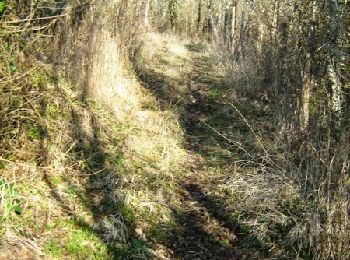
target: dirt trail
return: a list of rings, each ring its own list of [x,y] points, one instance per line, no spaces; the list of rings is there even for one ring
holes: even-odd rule
[[[157,62],[152,63],[147,72],[143,71],[141,79],[154,93],[159,99],[161,104],[181,104],[180,120],[185,134],[185,146],[189,155],[185,176],[178,180],[179,189],[176,197],[177,205],[172,206],[176,222],[168,240],[164,242],[165,246],[171,250],[171,259],[261,259],[264,250],[256,238],[252,236],[230,217],[225,208],[225,199],[214,193],[215,187],[226,180],[219,174],[215,175],[210,172],[210,160],[214,158],[220,160],[232,160],[232,156],[225,158],[226,154],[220,154],[220,149],[226,145],[220,137],[214,136],[212,131],[207,127],[205,122],[219,128],[229,126],[232,113],[224,102],[223,98],[219,97],[221,92],[227,94],[228,89],[225,85],[224,77],[218,73],[216,65],[206,53],[204,49],[194,45],[187,45],[188,58],[183,65],[189,67],[188,71],[180,76],[187,85],[187,93],[182,99],[183,103],[172,99],[172,92],[179,85],[184,84],[177,78],[172,78],[157,67]],[[159,55],[159,59],[168,54],[166,52]],[[173,69],[171,62],[167,61],[167,66]],[[175,70],[179,70],[179,66],[174,66]]]
[[[225,210],[224,204],[222,200],[211,195],[210,189],[213,185],[217,185],[220,179],[208,179],[207,170],[200,154],[206,153],[205,149],[213,144],[207,145],[210,138],[207,127],[202,123],[209,118],[221,104],[215,99],[209,98],[208,94],[210,89],[224,84],[223,79],[219,76],[215,74],[215,70],[208,72],[209,67],[208,61],[202,53],[189,50],[191,55],[192,65],[192,69],[190,75],[190,92],[188,93],[190,102],[185,105],[185,111],[182,118],[187,140],[187,148],[191,157],[191,165],[187,176],[179,182],[181,189],[179,194],[181,203],[182,214],[178,218],[178,228],[172,238],[172,248],[176,257],[183,259],[233,259],[262,258],[259,254],[253,250],[250,252],[246,252],[240,248],[240,243],[246,239],[246,235],[241,229],[239,225],[230,219]],[[203,74],[214,73],[209,80],[203,80]]]
[[[173,249],[176,255],[184,259],[228,259],[236,256],[232,246],[237,238],[233,231],[218,219],[214,216],[223,214],[222,209],[215,209],[215,205],[207,197],[202,187],[206,187],[203,179],[205,170],[200,159],[197,154],[203,144],[200,136],[206,136],[201,121],[201,117],[206,116],[210,113],[209,102],[207,95],[210,85],[199,82],[203,63],[198,53],[191,52],[192,68],[190,76],[190,92],[188,93],[189,103],[185,105],[185,111],[182,118],[187,138],[187,147],[191,155],[191,167],[186,178],[182,179],[180,185],[181,189],[179,194],[183,213],[179,217],[178,228],[173,237]]]

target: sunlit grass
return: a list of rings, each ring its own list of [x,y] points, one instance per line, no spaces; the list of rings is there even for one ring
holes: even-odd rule
[[[1,224],[2,248],[10,248],[7,243],[14,236],[24,244],[23,248],[32,254],[42,254],[58,259],[68,256],[72,259],[109,259],[112,247],[118,246],[120,254],[126,257],[134,255],[144,256],[148,254],[144,242],[155,232],[160,239],[165,231],[157,231],[158,222],[171,223],[171,211],[167,205],[168,195],[175,191],[174,179],[183,173],[182,166],[186,159],[186,152],[183,148],[183,134],[177,115],[172,111],[161,110],[151,92],[143,87],[138,81],[134,73],[118,54],[118,45],[111,43],[115,39],[105,30],[97,39],[101,42],[92,59],[94,66],[91,76],[88,96],[83,101],[78,87],[61,78],[53,77],[52,71],[48,68],[31,71],[30,80],[34,86],[32,90],[33,98],[30,104],[35,111],[27,116],[32,118],[17,136],[19,144],[15,153],[10,157],[10,150],[6,159],[10,161],[9,165],[2,161],[1,198]],[[28,245],[23,235],[24,230],[28,230],[35,236],[40,233],[40,239],[35,239],[35,249]],[[104,203],[104,211],[100,217],[95,208],[99,202]],[[184,55],[184,49],[172,47],[175,55]],[[96,195],[91,195],[87,189],[94,189],[101,186]],[[44,164],[37,165],[38,158],[43,158]],[[111,187],[112,191],[105,193],[105,187]],[[145,220],[149,220],[149,226],[144,226]],[[143,230],[142,234],[133,230]]]

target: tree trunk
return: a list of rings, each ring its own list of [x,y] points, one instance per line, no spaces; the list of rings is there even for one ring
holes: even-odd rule
[[[237,8],[236,4],[233,4],[232,8],[231,25],[231,36],[230,34],[231,40],[231,45],[230,47],[232,51],[233,54],[234,52],[234,46],[235,46],[234,42],[236,31],[236,22],[237,12]]]
[[[338,61],[337,56],[334,50],[338,49],[337,48],[337,42],[339,35],[340,28],[339,27],[339,5],[338,0],[330,0],[329,4],[330,8],[331,26],[331,40],[329,53],[330,55],[330,62],[328,66],[328,77],[330,81],[332,93],[332,103],[333,111],[337,118],[337,122],[341,117],[341,111],[342,103],[341,105],[342,97],[342,90],[340,81],[338,73]]]
[[[305,59],[305,63],[306,63],[304,71],[302,91],[302,114],[301,127],[300,127],[302,131],[306,131],[308,127],[309,123],[310,113],[310,102],[312,87],[316,84],[313,78],[312,67],[312,63],[314,59],[314,53],[316,44],[315,40],[316,28],[316,20],[317,6],[317,2],[314,0],[312,3],[312,16],[310,30],[309,41],[309,45],[307,49],[307,53]]]
[[[208,0],[208,16],[207,20],[208,32],[208,37],[210,41],[212,40],[213,30],[213,19],[212,0]]]
[[[169,5],[170,22],[172,32],[173,31],[175,31],[176,27],[177,14],[177,10],[178,0],[170,0]]]
[[[306,131],[308,127],[309,123],[310,113],[310,101],[312,86],[315,84],[309,72],[311,70],[310,66],[310,55],[306,55],[308,56],[306,57],[308,65],[307,64],[305,75],[303,79],[302,98],[302,105],[301,126],[301,131]]]
[[[198,7],[197,22],[197,32],[199,32],[201,27],[202,15],[202,0],[198,0]]]
[[[230,18],[229,8],[227,5],[224,12],[224,20],[223,37],[224,42],[226,45],[228,49],[230,45],[231,44],[230,37],[230,24],[229,26]]]
[[[144,12],[143,21],[144,19],[143,23],[145,30],[148,30],[149,28],[149,18],[150,2],[152,0],[143,0],[143,4]]]

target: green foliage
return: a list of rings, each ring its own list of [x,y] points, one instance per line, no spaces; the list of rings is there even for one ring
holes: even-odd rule
[[[178,9],[179,1],[177,0],[170,0],[169,3],[169,9],[170,13],[174,13],[172,14],[176,13],[177,9]]]
[[[83,192],[77,187],[70,186],[72,187],[68,187],[66,192],[68,196],[73,197],[73,198],[78,196],[78,195]]]
[[[61,177],[57,176],[55,176],[51,178],[51,183],[56,186],[60,185],[62,182],[62,181]]]
[[[0,14],[6,13],[5,21],[25,19],[34,11],[35,18],[27,24],[13,26],[14,30],[23,28],[23,33],[12,33],[2,46],[1,56],[2,60],[1,77],[6,73],[6,81],[11,80],[9,95],[1,96],[1,100],[9,100],[5,107],[6,115],[4,122],[10,122],[3,129],[11,129],[1,136],[7,138],[4,143],[6,147],[0,156],[17,163],[15,154],[24,154],[23,159],[27,155],[14,144],[13,149],[7,145],[7,140],[16,141],[17,136],[28,137],[18,141],[18,146],[25,147],[34,159],[42,155],[36,152],[40,140],[43,136],[43,128],[37,121],[39,117],[52,125],[62,120],[63,129],[60,136],[68,135],[63,138],[65,148],[60,150],[61,139],[54,144],[54,149],[48,149],[49,166],[44,169],[48,171],[52,170],[64,174],[51,179],[52,184],[45,191],[41,190],[40,198],[46,197],[50,194],[59,194],[55,206],[62,204],[69,205],[74,199],[74,211],[81,207],[90,214],[89,224],[83,225],[76,223],[77,215],[71,218],[75,220],[66,221],[72,216],[60,215],[63,221],[48,227],[51,239],[45,248],[47,253],[58,259],[66,258],[75,259],[110,259],[109,248],[115,245],[105,243],[91,226],[99,224],[94,212],[97,207],[106,213],[116,208],[117,203],[110,199],[105,203],[104,192],[112,190],[120,192],[132,207],[121,206],[122,213],[133,231],[136,222],[147,221],[146,236],[158,242],[165,242],[168,238],[166,231],[173,228],[158,226],[162,217],[171,219],[163,213],[172,208],[173,198],[165,198],[169,189],[163,195],[163,189],[177,185],[183,181],[173,169],[179,168],[189,176],[194,170],[198,173],[195,179],[199,182],[201,175],[208,174],[200,161],[193,163],[193,169],[186,166],[178,166],[180,156],[173,160],[176,154],[185,151],[182,146],[178,149],[177,134],[173,134],[169,128],[172,123],[182,123],[172,119],[162,121],[166,114],[165,107],[159,114],[157,110],[159,105],[167,102],[167,98],[172,96],[165,92],[153,99],[147,96],[143,106],[134,110],[131,104],[130,120],[134,120],[134,115],[147,110],[157,113],[158,118],[152,121],[152,115],[147,114],[142,121],[136,121],[137,127],[142,128],[138,134],[130,127],[126,126],[115,133],[107,126],[120,119],[112,118],[98,118],[101,112],[106,111],[106,107],[73,98],[62,101],[64,94],[52,103],[47,89],[52,84],[57,85],[50,72],[42,68],[45,64],[39,64],[39,69],[23,69],[19,53],[26,47],[24,56],[41,53],[44,40],[40,42],[40,36],[52,33],[51,27],[45,28],[46,20],[37,18],[57,14],[57,3],[78,4],[83,1],[10,1],[0,0]],[[281,217],[298,221],[307,207],[317,210],[311,215],[324,214],[319,223],[315,223],[319,230],[304,234],[313,243],[315,258],[328,259],[330,255],[341,258],[349,247],[349,242],[346,237],[340,242],[342,235],[336,236],[348,227],[346,209],[330,211],[318,202],[327,201],[327,208],[336,207],[338,202],[344,200],[348,206],[349,195],[345,194],[338,195],[348,188],[340,178],[346,171],[349,164],[347,142],[337,143],[341,136],[348,137],[348,125],[343,125],[342,135],[333,117],[332,108],[332,95],[334,91],[327,81],[327,68],[324,69],[331,59],[340,78],[334,81],[342,85],[341,93],[344,110],[341,115],[344,122],[349,119],[347,108],[349,104],[348,96],[349,88],[347,81],[348,63],[342,55],[337,56],[334,52],[342,52],[349,45],[347,28],[349,28],[347,19],[348,8],[341,4],[339,15],[334,1],[329,5],[314,1],[301,2],[293,1],[256,1],[249,3],[242,1],[234,1],[239,7],[235,11],[243,13],[234,16],[226,13],[227,4],[232,2],[222,0],[215,3],[209,8],[203,0],[202,13],[210,13],[218,35],[225,31],[225,35],[219,35],[218,40],[231,38],[226,35],[223,18],[235,17],[247,22],[237,21],[237,29],[231,42],[238,45],[226,52],[222,50],[227,43],[222,42],[212,49],[223,51],[222,56],[226,55],[233,77],[244,87],[242,93],[248,88],[254,88],[253,92],[261,92],[261,84],[268,89],[262,91],[270,92],[276,106],[275,119],[279,125],[286,124],[288,131],[287,135],[298,134],[298,120],[302,103],[300,99],[304,81],[311,77],[316,83],[311,89],[311,99],[309,103],[310,116],[312,120],[307,138],[302,137],[300,143],[312,146],[305,157],[308,162],[293,166],[294,161],[284,157],[273,150],[272,155],[266,154],[266,158],[258,163],[271,175],[278,168],[281,178],[284,172],[301,174],[306,171],[306,176],[295,176],[299,183],[306,183],[308,179],[313,181],[311,191],[305,186],[303,190],[306,197],[312,201],[311,206],[305,206],[300,200],[290,200],[279,206],[283,209],[275,212],[284,214],[268,216],[269,209],[258,212],[259,208],[254,208],[246,213],[236,209],[231,219],[242,222],[241,231],[249,237],[252,233],[261,231],[258,226],[262,223],[249,221],[259,214],[268,218],[260,220],[270,227],[271,238],[278,240],[289,231],[289,222],[272,224],[267,220]],[[178,116],[185,121],[188,115],[195,120],[201,113],[209,125],[246,147],[251,143],[246,127],[239,127],[232,112],[222,102],[227,90],[222,86],[221,65],[212,57],[200,61],[192,59],[199,71],[173,74],[177,67],[183,67],[182,60],[171,59],[170,55],[164,53],[155,59],[167,70],[169,75],[165,75],[164,70],[155,70],[160,76],[156,73],[150,74],[149,85],[170,90],[171,85],[175,86],[175,96],[184,93],[182,80],[195,74],[201,79],[197,87],[208,86],[209,92],[202,91],[203,100],[196,100],[204,109],[194,103],[189,111],[184,105]],[[192,138],[190,131],[185,135],[186,145],[196,144],[188,156],[210,154],[210,158],[205,158],[207,164],[221,174],[219,183],[226,183],[233,171],[243,172],[236,179],[243,178],[247,168],[237,154],[240,167],[228,167],[235,159],[229,151],[225,152],[225,140],[217,141],[210,130],[201,130],[201,126],[191,126],[192,131],[204,137]],[[192,32],[196,30],[198,38],[207,29],[208,16],[197,23],[195,15],[198,1],[168,0],[170,1],[152,1],[160,6],[150,8],[159,11],[153,20],[157,25],[168,22],[158,20],[169,19],[169,15],[157,15],[168,11],[173,29],[183,21],[184,32],[192,36]],[[135,30],[140,13],[136,11],[140,1],[133,0],[124,6],[118,6],[118,17],[112,15],[110,20],[119,25],[114,28],[120,32],[113,32],[120,41],[120,45],[134,45],[138,34]],[[1,222],[9,222],[17,215],[23,215],[23,199],[18,192],[15,185],[0,178]],[[244,191],[267,190],[249,182],[248,188],[236,184],[237,191],[233,194],[225,193],[225,199],[230,195],[234,203],[239,204],[244,198],[262,207],[265,198],[269,200],[269,193],[251,199],[251,194]],[[130,238],[129,243],[120,249],[119,259],[137,258],[133,256],[149,256],[145,241]],[[72,11],[73,20],[79,32],[90,26],[84,22],[84,7],[78,5],[79,12]],[[76,109],[81,121],[60,115],[65,105],[70,106],[65,113],[69,114]],[[87,64],[96,57],[82,57],[82,67],[96,69],[99,64]],[[204,44],[187,45],[189,50],[197,52],[205,52]],[[91,115],[96,113],[97,122],[107,122],[96,127],[88,122]],[[30,49],[23,39],[35,35],[35,44]],[[302,249],[299,253],[302,258],[312,258],[312,251]],[[252,121],[257,120],[258,114],[254,114],[254,110],[247,107],[243,113],[255,117]],[[69,181],[62,176],[68,173],[74,177],[74,185],[66,185]],[[253,237],[250,243],[252,248],[258,248],[261,241]],[[71,44],[84,45],[85,39],[72,39]],[[13,170],[5,163],[0,161],[0,170]],[[140,58],[139,64],[145,66],[152,61],[145,58]],[[66,53],[75,53],[67,59],[80,55],[79,51],[67,49]],[[107,135],[123,136],[104,138],[101,129],[106,129]],[[283,146],[283,137],[270,146]],[[218,242],[224,247],[229,247],[229,241],[225,239]],[[142,129],[159,123],[161,129]],[[224,148],[215,149],[210,145],[213,141]],[[96,52],[93,56],[99,57],[99,46],[92,46]],[[258,179],[257,183],[274,182],[273,180]],[[31,30],[38,25],[46,29],[41,31]],[[100,175],[105,173],[105,179],[97,185]],[[313,44],[312,31],[316,31],[314,37],[319,43]],[[214,187],[212,193],[221,193],[220,188]],[[164,138],[169,138],[170,142],[159,145]],[[81,128],[76,138],[73,128]],[[276,178],[276,182],[287,183],[284,179]],[[18,77],[25,71],[31,71],[24,77]],[[180,102],[171,102],[171,107],[181,104]],[[103,20],[101,24],[111,25],[108,20]],[[129,74],[136,74],[130,65]],[[113,1],[114,7],[123,1]],[[42,112],[39,108],[43,105],[47,110]],[[80,72],[81,68],[75,68],[73,73]],[[123,110],[122,103],[115,111]],[[162,160],[168,160],[168,164],[160,164]],[[163,76],[172,79],[163,82]],[[247,97],[250,103],[261,102],[256,100],[252,101]],[[46,8],[36,8],[44,3]],[[324,249],[319,244],[326,241]],[[97,37],[101,30],[97,30],[96,39],[104,37]],[[345,212],[338,218],[337,212]],[[300,148],[300,157],[305,155]],[[326,182],[331,182],[327,187],[323,187]],[[241,208],[246,208],[249,203],[245,203]],[[80,148],[80,137],[84,141]],[[324,172],[332,176],[321,176]],[[174,145],[174,150],[166,150]],[[321,194],[324,189],[329,194]],[[248,180],[256,178],[253,174]],[[104,2],[101,7],[109,6]],[[28,68],[33,68],[33,64],[29,64]],[[95,77],[94,71],[88,71]],[[37,112],[45,114],[40,117]],[[170,132],[169,137],[163,133]],[[121,140],[126,138],[125,145]],[[27,162],[20,163],[25,167]],[[282,188],[275,191],[281,193]],[[54,196],[50,196],[50,200],[54,200]],[[310,4],[315,4],[315,10]],[[154,135],[156,140],[150,140]],[[170,175],[164,177],[164,172]],[[320,194],[314,194],[315,189]],[[75,122],[79,126],[72,126]],[[322,129],[329,129],[329,133]],[[107,11],[112,14],[117,12]]]
[[[65,237],[60,239],[56,238],[52,238],[45,247],[45,251],[56,259],[60,259],[64,255],[69,255],[71,259],[110,259],[107,246],[101,240],[93,230],[87,227],[82,227],[76,224],[74,220],[70,220],[66,222],[62,221],[56,222],[53,228],[65,229],[67,233]]]
[[[21,215],[23,211],[22,204],[20,196],[17,191],[14,184],[7,183],[4,179],[0,178],[0,192],[1,198],[0,202],[1,208],[1,214],[2,216],[0,220],[5,221],[11,218],[12,214],[14,213],[18,215]]]
[[[0,3],[0,14],[3,12],[6,6],[6,0],[1,0]]]
[[[229,240],[225,239],[226,240],[220,240],[219,242],[221,246],[226,247],[230,247],[230,243]]]
[[[59,105],[58,105],[55,103],[50,103],[52,104],[48,104],[47,114],[49,118],[54,119],[52,120],[57,120],[59,118],[60,114],[60,109]]]
[[[214,98],[220,98],[227,93],[227,89],[220,87],[216,88],[215,86],[214,88],[210,88],[208,91],[208,97],[216,99]]]
[[[117,166],[119,165],[120,166],[123,164],[124,160],[124,155],[122,154],[117,154],[113,156],[109,159],[109,161]]]
[[[14,61],[8,61],[8,68],[11,73],[13,73],[17,71],[17,67]]]
[[[35,140],[36,140],[40,139],[41,135],[41,131],[40,127],[36,125],[31,125],[33,126],[30,126],[26,133],[27,133],[27,135],[30,139]]]
[[[176,228],[174,224],[170,223],[162,223],[160,226],[160,223],[156,222],[158,223],[152,223],[152,225],[147,231],[147,236],[152,238],[153,239],[158,243],[163,243],[170,239],[171,235],[170,235],[169,231]]]
[[[51,76],[49,71],[41,70],[34,70],[30,72],[29,77],[29,82],[33,85],[37,87],[46,87],[48,83],[53,83],[53,80]]]
[[[129,223],[133,223],[136,219],[136,217],[134,211],[128,207],[124,205],[121,207],[121,211],[123,216]]]
[[[45,251],[46,253],[51,255],[54,259],[61,259],[64,255],[64,250],[61,246],[58,239],[51,239],[47,245],[45,247]]]
[[[125,246],[119,249],[117,253],[114,257],[119,260],[130,259],[149,259],[150,257],[150,253],[145,244],[143,241],[134,238],[129,246]]]

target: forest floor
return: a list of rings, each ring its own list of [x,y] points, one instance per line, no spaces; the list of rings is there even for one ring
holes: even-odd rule
[[[11,117],[7,118],[8,126],[3,129],[11,142],[5,142],[0,159],[1,179],[0,259],[18,259],[25,256],[29,259],[249,259],[288,259],[293,249],[293,237],[288,235],[299,220],[303,205],[298,187],[290,180],[275,162],[278,156],[272,134],[269,110],[261,101],[237,96],[229,79],[223,57],[206,44],[183,41],[168,35],[152,33],[147,35],[131,66],[114,82],[104,81],[94,98],[83,97],[80,89],[64,80],[45,63],[31,70],[24,85],[28,94],[24,97],[17,92],[7,94],[17,99],[11,104],[8,114],[16,112],[21,120],[13,122]],[[100,44],[103,65],[109,61],[111,47]],[[112,62],[105,68],[114,69]]]
[[[220,61],[220,56],[204,44],[184,43],[167,39],[157,43],[151,40],[158,35],[151,35],[147,43],[157,47],[151,55],[148,51],[142,53],[147,57],[141,56],[142,63],[138,71],[141,80],[155,95],[164,109],[174,109],[178,115],[185,137],[184,147],[188,156],[184,168],[185,174],[176,179],[177,189],[170,201],[177,203],[168,206],[173,209],[175,221],[170,237],[164,243],[171,253],[171,258],[182,259],[262,259],[272,255],[282,257],[285,253],[277,242],[281,242],[288,229],[283,207],[295,198],[295,190],[289,182],[281,182],[282,176],[276,177],[277,172],[269,161],[265,144],[269,144],[272,131],[269,121],[269,114],[263,106],[262,102],[237,97],[234,90],[228,82],[224,64]],[[280,230],[271,241],[270,237],[277,225]],[[283,188],[289,190],[282,193]],[[282,211],[281,216],[276,217]],[[275,178],[276,183],[272,183]]]
[[[251,252],[243,252],[237,249],[247,235],[241,227],[227,216],[223,200],[213,193],[223,180],[222,170],[227,170],[226,166],[234,164],[230,151],[220,147],[223,140],[218,140],[206,125],[208,120],[220,127],[229,126],[231,113],[217,115],[225,106],[229,113],[232,109],[223,104],[220,96],[228,91],[223,78],[218,74],[218,70],[203,51],[204,46],[196,45],[181,46],[174,45],[169,48],[174,48],[175,54],[168,53],[167,42],[164,42],[156,52],[157,61],[153,60],[140,71],[141,79],[153,92],[160,100],[161,106],[176,110],[179,115],[185,138],[184,146],[188,155],[184,170],[186,174],[177,179],[177,191],[173,195],[172,201],[177,202],[172,206],[176,220],[170,236],[164,243],[176,258],[185,259],[227,259],[251,257],[260,255],[260,248],[255,249]],[[211,166],[213,161],[220,160],[225,165],[214,165],[221,169],[213,174]],[[210,99],[210,93],[217,95]],[[179,90],[182,86],[182,94]]]

